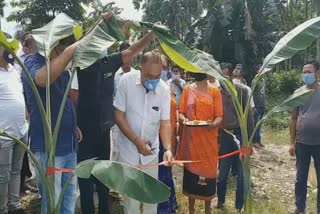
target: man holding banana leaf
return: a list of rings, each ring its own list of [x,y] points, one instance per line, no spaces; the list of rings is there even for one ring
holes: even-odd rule
[[[59,41],[58,45],[54,48],[51,54],[50,72],[51,106],[51,113],[52,127],[54,127],[57,120],[61,102],[70,77],[65,68],[72,59],[76,49],[77,44],[73,35]],[[77,157],[78,143],[82,138],[80,129],[76,125],[76,120],[75,109],[69,97],[65,106],[56,148],[55,167],[73,169],[77,163]],[[24,86],[26,98],[30,115],[30,136],[31,140],[30,147],[43,168],[46,169],[47,155],[45,145],[45,140],[42,121],[38,108],[36,100],[30,86],[27,82]],[[46,102],[46,75],[47,71],[45,59],[40,53],[33,53],[26,56],[24,63],[31,75],[36,85],[44,106]],[[76,198],[76,177],[71,182],[65,193],[60,211],[60,213],[70,214],[74,213]],[[55,201],[57,202],[62,188],[64,184],[73,173],[56,173],[55,180]],[[46,203],[47,205],[45,187],[37,171],[37,182],[42,199],[41,214],[47,214]]]
[[[78,106],[78,124],[83,133],[83,142],[79,145],[78,160],[80,162],[88,159],[97,158],[100,160],[109,160],[110,154],[110,130],[114,123],[114,109],[113,105],[114,91],[114,77],[119,68],[125,64],[131,64],[133,57],[140,53],[154,38],[153,33],[149,33],[141,39],[122,52],[116,53],[110,55],[102,54],[101,58],[97,60],[94,64],[78,72],[79,89]],[[94,184],[96,184],[99,199],[98,214],[106,214],[110,213],[108,204],[109,194],[109,190],[106,186],[96,179],[92,177],[88,179],[79,178],[81,209],[83,214],[95,214],[93,195],[94,191]],[[104,15],[105,21],[111,21],[113,14],[109,13]]]

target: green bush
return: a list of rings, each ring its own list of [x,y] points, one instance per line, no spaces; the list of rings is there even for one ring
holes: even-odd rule
[[[298,88],[302,85],[302,72],[299,70],[292,70],[290,71],[276,71],[272,73],[266,77],[266,89],[267,105],[267,109],[270,110],[274,107],[280,104],[294,92]],[[288,127],[289,123],[290,113],[286,112],[282,112],[284,113],[279,113],[271,115],[265,122],[264,124],[272,128],[279,129],[284,129]]]
[[[290,95],[298,88],[302,85],[302,72],[299,70],[283,71],[279,70],[281,71],[276,71],[270,74],[266,79],[266,88],[267,96],[271,97],[276,96],[276,97],[281,96],[286,96],[286,97]]]

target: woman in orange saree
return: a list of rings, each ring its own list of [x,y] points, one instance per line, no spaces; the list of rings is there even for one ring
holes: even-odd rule
[[[180,120],[184,124],[188,121],[193,121],[197,120],[202,121],[208,121],[208,126],[202,127],[191,127],[183,125],[181,140],[179,144],[176,159],[179,160],[185,160],[200,161],[184,165],[183,188],[183,194],[189,197],[189,213],[191,214],[195,213],[194,206],[195,200],[198,199],[205,201],[205,213],[208,214],[211,212],[211,201],[214,197],[216,192],[217,162],[218,164],[218,130],[223,117],[222,106],[222,99],[219,89],[208,83],[206,74],[194,73],[192,75],[196,82],[186,87],[182,93],[180,107]]]

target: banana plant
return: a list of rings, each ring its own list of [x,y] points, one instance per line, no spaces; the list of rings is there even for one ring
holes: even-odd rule
[[[9,42],[1,30],[0,32],[0,45],[10,52],[21,67],[24,74],[31,88],[37,103],[43,125],[45,140],[45,144],[47,159],[47,168],[54,167],[55,150],[62,116],[65,105],[71,85],[71,81],[76,72],[74,71],[88,67],[98,59],[101,53],[113,44],[117,40],[106,33],[118,33],[117,36],[121,35],[120,31],[116,32],[117,28],[117,23],[110,23],[107,25],[103,20],[99,20],[97,23],[79,43],[79,46],[76,52],[72,69],[72,74],[68,84],[63,98],[55,127],[52,130],[50,103],[50,56],[51,52],[58,44],[60,40],[72,35],[79,40],[82,35],[82,31],[81,26],[65,14],[60,14],[48,24],[41,28],[31,31],[37,43],[38,51],[46,58],[46,67],[47,71],[46,78],[46,99],[45,108],[42,102],[36,86],[29,72],[22,62],[15,54],[16,53],[18,41]],[[73,171],[74,176],[78,176],[83,178],[87,178],[93,175],[105,185],[119,192],[142,202],[151,203],[160,203],[168,200],[170,193],[169,188],[154,178],[137,168],[120,163],[111,161],[105,161],[90,160],[80,163]],[[55,189],[54,180],[55,176],[45,172],[33,153],[21,140],[7,134],[4,130],[0,130],[0,135],[10,139],[22,147],[28,153],[40,175],[45,188],[47,199],[47,204],[41,206],[47,206],[48,213],[53,214],[60,214],[60,208],[64,193],[72,179],[72,175],[62,189],[60,196],[58,201],[54,201],[54,195]]]
[[[197,52],[190,49],[180,41],[170,34],[169,29],[157,24],[141,22],[139,25],[153,30],[158,37],[161,47],[174,62],[187,71],[196,72],[204,72],[218,79],[223,86],[230,92],[237,114],[241,130],[243,146],[252,149],[253,138],[258,128],[267,117],[274,113],[284,111],[289,111],[295,108],[301,104],[314,92],[305,87],[303,87],[297,90],[286,100],[281,104],[273,109],[261,120],[257,124],[252,133],[248,133],[247,124],[250,109],[250,102],[247,102],[246,106],[242,106],[238,99],[238,96],[236,90],[229,80],[222,77],[220,68],[213,58],[207,54]],[[300,51],[307,48],[320,37],[320,17],[319,17],[308,20],[295,28],[287,34],[277,43],[272,51],[265,59],[259,73],[254,80],[252,91],[248,100],[252,98],[254,89],[265,73],[271,71],[274,65],[290,58]],[[244,173],[244,184],[245,190],[244,195],[245,199],[244,206],[244,212],[247,214],[252,214],[251,188],[250,183],[250,154],[244,154],[242,161]]]

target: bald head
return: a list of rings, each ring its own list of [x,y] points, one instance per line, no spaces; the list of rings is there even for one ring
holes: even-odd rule
[[[162,68],[162,63],[161,54],[157,52],[153,51],[149,51],[151,52],[146,52],[143,56],[142,60],[141,69],[144,79],[156,79],[160,78],[160,76]]]
[[[153,51],[150,51],[145,53],[144,52],[142,60],[142,64],[158,64],[160,63],[161,65],[162,57],[161,59],[161,54],[157,52]]]

